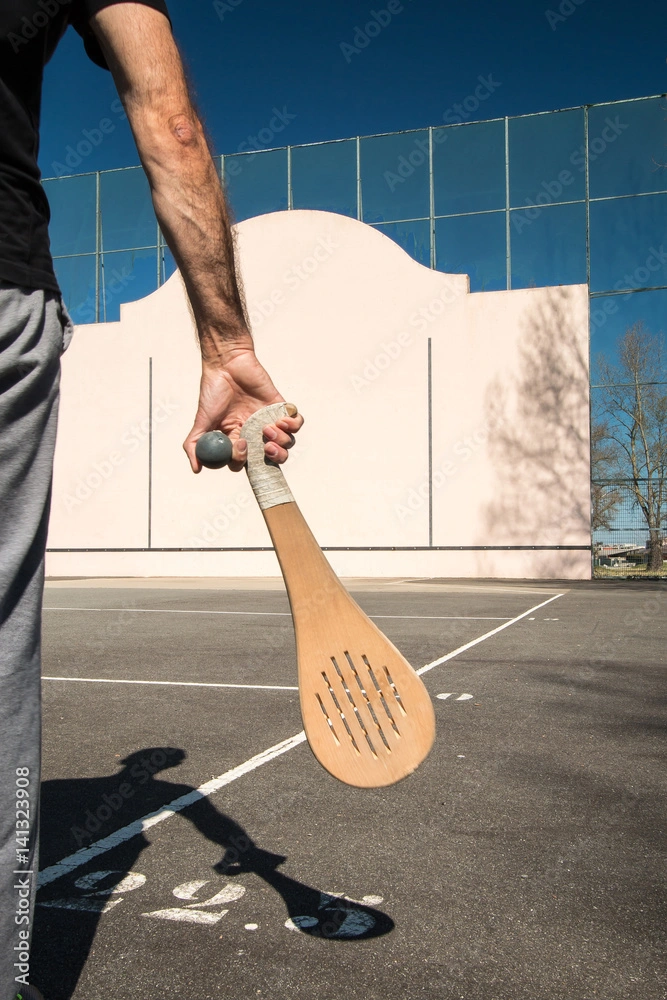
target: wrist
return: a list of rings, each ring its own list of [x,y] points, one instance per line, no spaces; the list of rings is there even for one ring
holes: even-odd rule
[[[201,337],[202,368],[212,370],[223,368],[241,354],[254,353],[254,344],[250,333],[246,331],[233,336],[210,338]]]

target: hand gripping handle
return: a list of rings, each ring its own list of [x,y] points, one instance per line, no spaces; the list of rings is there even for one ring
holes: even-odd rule
[[[294,502],[294,498],[291,493],[279,466],[271,462],[265,455],[262,431],[263,427],[286,417],[296,415],[297,409],[293,404],[281,402],[264,407],[251,415],[241,428],[240,437],[246,440],[248,445],[246,469],[250,483],[260,508],[264,510],[277,505]]]

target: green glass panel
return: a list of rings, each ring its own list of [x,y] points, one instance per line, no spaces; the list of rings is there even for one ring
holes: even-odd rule
[[[223,169],[227,193],[235,220],[238,221],[268,213],[287,209],[287,149],[280,149],[250,153],[234,154],[224,157]]]
[[[429,216],[430,208],[429,177],[429,142],[427,129],[418,131],[365,138],[360,141],[361,176],[363,221],[373,223],[425,218]]]
[[[471,291],[491,291],[506,289],[506,239],[505,212],[436,219],[436,266],[438,270],[449,273],[469,274]]]
[[[72,319],[75,324],[87,324],[96,322],[96,258],[94,254],[87,256],[54,258],[54,267],[65,305]]]
[[[152,204],[148,182],[143,169],[141,167],[104,172],[100,176],[100,195],[102,230],[102,249],[106,251],[155,246],[157,242],[157,224]]]
[[[584,204],[555,205],[523,211],[515,210],[511,212],[510,221],[512,288],[537,287],[586,282],[586,213]]]
[[[592,291],[607,291],[662,286],[667,284],[667,195],[656,194],[590,203],[590,245],[591,267],[590,281]]]
[[[560,202],[579,200],[585,198],[584,115],[582,108],[574,110],[509,119],[509,171],[511,207],[542,206]]]
[[[51,209],[50,235],[51,251],[54,256],[65,256],[74,254],[96,252],[96,174],[79,175],[45,181],[44,186]]]
[[[616,196],[625,194],[644,193],[667,190],[667,98],[625,102],[595,107],[589,109],[589,170],[591,198]]]
[[[107,322],[119,320],[120,316],[120,305],[126,302],[135,301],[148,295],[157,288],[157,249],[146,250],[111,252],[102,255],[100,278],[100,319]]]
[[[324,143],[311,146],[292,147],[291,155],[292,208],[297,209],[313,209],[333,212],[355,218],[357,213],[356,140],[348,140],[340,142]]]
[[[433,159],[435,215],[449,215],[505,208],[505,133],[503,120],[471,124],[450,126],[433,130]]]

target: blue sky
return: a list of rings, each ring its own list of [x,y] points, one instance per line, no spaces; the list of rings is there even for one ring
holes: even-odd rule
[[[260,144],[275,146],[435,125],[445,120],[475,120],[667,92],[665,35],[667,11],[663,0],[645,0],[636,6],[617,0],[509,0],[469,0],[464,4],[448,4],[431,0],[338,0],[334,3],[279,4],[265,0],[169,0],[174,30],[186,59],[198,103],[217,152],[235,152],[250,137],[261,135]],[[97,138],[100,121],[109,120],[94,149],[67,173],[134,165],[139,162],[127,123],[121,117],[111,76],[89,62],[77,35],[70,29],[45,73],[40,165],[44,176],[50,177],[87,132]],[[473,97],[481,79],[492,84],[483,100]]]

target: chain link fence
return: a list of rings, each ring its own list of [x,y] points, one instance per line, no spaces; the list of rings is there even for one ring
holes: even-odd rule
[[[667,484],[645,480],[592,480],[593,521],[593,569],[595,577],[667,576]],[[650,525],[637,493],[647,502],[651,512]]]

